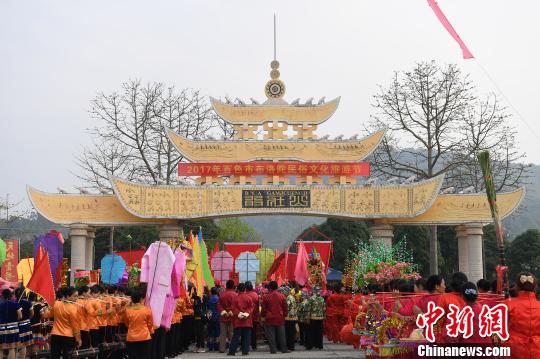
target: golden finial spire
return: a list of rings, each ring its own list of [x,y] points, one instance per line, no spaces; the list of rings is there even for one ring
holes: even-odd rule
[[[279,63],[277,60],[277,48],[276,44],[277,40],[276,21],[276,15],[274,12],[274,58],[271,64],[271,69],[270,74],[271,80],[268,81],[265,86],[265,93],[268,99],[267,102],[273,102],[276,100],[282,100],[278,102],[283,102],[282,98],[283,98],[285,91],[285,84],[279,79],[280,75],[279,68]]]

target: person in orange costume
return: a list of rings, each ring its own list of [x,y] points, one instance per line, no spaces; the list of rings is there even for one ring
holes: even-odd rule
[[[152,313],[150,309],[144,305],[144,296],[143,292],[139,290],[135,290],[131,295],[131,299],[133,304],[126,308],[123,316],[123,320],[127,327],[126,348],[130,359],[142,359],[149,358],[151,353],[151,335],[154,331]]]
[[[51,359],[58,359],[62,356],[64,358],[69,358],[72,350],[81,346],[80,329],[80,317],[79,304],[76,303],[77,296],[77,292],[74,287],[63,288],[63,299],[55,302],[52,310],[43,316],[50,318],[54,318],[53,328],[51,334]]]
[[[517,276],[516,285],[518,290],[518,294],[516,298],[510,298],[505,301],[508,308],[508,318],[509,338],[506,343],[511,349],[511,354],[513,358],[527,359],[540,358],[540,303],[536,297],[537,281],[533,274],[529,272],[522,272]]]
[[[460,340],[446,335],[446,314],[450,312],[449,306],[452,304],[456,305],[460,310],[466,305],[461,295],[461,289],[464,284],[468,282],[467,276],[461,272],[457,272],[453,274],[450,285],[451,292],[440,295],[436,304],[443,309],[445,314],[437,323],[436,329],[436,342],[439,343],[443,342],[446,343],[456,343]]]

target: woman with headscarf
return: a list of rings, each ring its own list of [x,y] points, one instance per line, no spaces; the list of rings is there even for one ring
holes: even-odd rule
[[[540,358],[540,303],[536,297],[537,282],[535,276],[529,272],[521,272],[516,279],[517,297],[508,299],[506,303],[508,307],[508,320],[509,338],[506,344],[511,348],[512,357],[524,359]]]

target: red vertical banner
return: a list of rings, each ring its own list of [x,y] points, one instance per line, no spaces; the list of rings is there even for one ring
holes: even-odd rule
[[[1,272],[4,279],[11,282],[17,282],[18,280],[17,266],[19,262],[19,241],[11,239],[12,240],[4,240],[6,247],[6,259],[2,265]]]

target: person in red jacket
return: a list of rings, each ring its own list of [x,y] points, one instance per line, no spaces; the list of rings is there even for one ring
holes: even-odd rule
[[[225,352],[227,341],[231,341],[233,333],[233,302],[237,295],[234,289],[234,280],[228,280],[226,284],[226,291],[221,293],[218,302],[218,310],[220,313],[220,327],[219,346],[219,350],[222,354]]]
[[[228,356],[234,356],[238,347],[241,338],[242,346],[242,355],[249,355],[250,338],[253,321],[254,304],[250,295],[245,292],[246,287],[244,283],[240,283],[237,287],[238,294],[233,301],[233,319],[234,333],[229,348]]]
[[[287,315],[288,309],[285,297],[277,291],[278,285],[276,281],[271,281],[268,285],[269,293],[263,297],[261,312],[261,316],[264,320],[264,327],[266,336],[269,343],[270,351],[272,353],[276,353],[278,349],[285,353],[289,352],[286,346],[284,322],[285,324],[285,316]]]
[[[256,350],[257,346],[257,328],[259,320],[260,312],[260,301],[259,296],[254,290],[252,282],[248,281],[245,283],[246,289],[246,294],[248,294],[252,300],[254,305],[253,320],[251,335],[251,344],[252,350]]]
[[[511,348],[511,354],[513,358],[527,359],[530,358],[540,358],[540,303],[536,297],[537,280],[531,272],[522,272],[517,277],[516,284],[518,291],[517,297],[507,299],[506,303],[508,307],[508,320],[509,338],[506,344]]]

